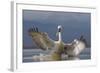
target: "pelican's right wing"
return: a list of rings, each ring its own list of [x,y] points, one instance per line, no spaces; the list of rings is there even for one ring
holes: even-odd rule
[[[37,27],[35,28],[28,29],[30,30],[28,31],[30,36],[31,36],[33,41],[35,42],[38,47],[44,50],[48,49],[52,49],[50,48],[54,47],[54,41],[48,37],[50,36],[46,35],[48,34],[44,32],[39,32]]]

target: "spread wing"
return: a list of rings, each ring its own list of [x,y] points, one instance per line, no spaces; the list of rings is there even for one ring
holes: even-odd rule
[[[34,28],[30,28],[28,32],[30,36],[31,36],[33,41],[35,42],[38,47],[44,50],[49,49],[51,49],[54,45],[54,41],[53,40],[49,38],[48,34],[44,32],[39,32],[37,27],[32,27]]]
[[[79,53],[83,51],[84,48],[85,50],[86,46],[86,41],[84,37],[82,36],[81,35],[80,39],[76,39],[70,43],[69,44],[65,44],[64,47],[64,52],[69,55],[74,55],[74,56],[79,54]]]

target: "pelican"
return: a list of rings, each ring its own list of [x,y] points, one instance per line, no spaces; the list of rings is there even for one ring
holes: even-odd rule
[[[62,60],[62,54],[67,54],[69,56],[76,56],[80,54],[85,47],[85,43],[83,41],[83,37],[82,37],[78,40],[76,39],[70,43],[65,44],[62,40],[61,31],[62,33],[62,26],[60,25],[58,25],[58,32],[57,30],[58,40],[56,41],[51,39],[46,32],[40,32],[37,27],[34,27],[34,25],[32,29],[31,27],[28,31],[29,35],[33,38],[32,39],[40,49],[45,50],[49,50],[51,51],[47,54],[49,55],[43,56],[42,62],[43,61],[54,60],[52,61]]]
[[[70,44],[66,44],[64,45],[65,53],[70,57],[74,57],[79,55],[86,47],[86,41],[83,37],[82,35],[80,38],[81,39],[74,39],[74,42],[73,40]]]

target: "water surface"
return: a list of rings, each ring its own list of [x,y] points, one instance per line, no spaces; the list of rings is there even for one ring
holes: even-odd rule
[[[39,57],[40,53],[47,54],[48,52],[49,51],[44,51],[40,49],[24,49],[23,52],[23,62],[26,62],[24,63],[29,62],[36,62],[33,60],[33,56],[34,56],[38,55]],[[90,48],[86,48],[79,56],[80,57],[69,58],[72,60],[73,59],[77,60],[76,59],[80,60],[84,60],[91,59],[91,55],[90,50],[91,52]],[[66,59],[66,61],[67,61],[67,60]]]

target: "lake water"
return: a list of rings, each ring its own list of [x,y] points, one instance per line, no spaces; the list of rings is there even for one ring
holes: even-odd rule
[[[49,51],[44,51],[40,49],[24,49],[23,52],[23,61],[24,63],[33,62],[37,62],[33,60],[33,56],[37,55],[41,55],[39,54],[42,53],[47,54],[48,52]],[[75,59],[82,60],[91,59],[91,49],[90,48],[86,48],[79,56],[79,57],[70,58],[70,60],[75,60],[73,59],[77,60]]]

